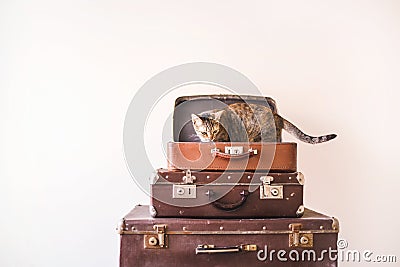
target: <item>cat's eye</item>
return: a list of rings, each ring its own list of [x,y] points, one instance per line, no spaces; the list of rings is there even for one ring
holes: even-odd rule
[[[207,132],[201,132],[202,135],[207,135]]]

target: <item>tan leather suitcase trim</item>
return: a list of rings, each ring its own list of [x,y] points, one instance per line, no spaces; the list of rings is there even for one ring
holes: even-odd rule
[[[188,142],[171,142],[167,144],[168,170],[178,169],[207,170],[265,170],[291,172],[297,171],[297,143],[228,143],[222,142],[210,143]],[[251,149],[258,152],[255,154],[248,154],[248,156],[229,159],[217,156],[212,149],[218,149],[223,153],[226,147],[242,147],[245,154]]]

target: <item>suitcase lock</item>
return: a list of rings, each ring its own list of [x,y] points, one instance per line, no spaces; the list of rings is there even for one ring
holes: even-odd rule
[[[195,199],[197,198],[196,193],[196,186],[194,182],[197,178],[192,174],[190,170],[188,170],[190,169],[186,170],[185,175],[182,179],[182,180],[184,184],[173,184],[172,198],[185,199]]]
[[[299,223],[294,223],[289,225],[289,227],[292,233],[289,234],[289,247],[313,247],[313,234],[311,233],[302,233],[300,232],[302,225]]]
[[[162,224],[164,225],[154,225],[153,228],[156,232],[153,234],[149,234],[144,236],[144,248],[149,249],[158,249],[167,248],[167,240],[166,229],[166,225]]]
[[[262,182],[262,184],[260,187],[260,199],[283,199],[283,186],[281,185],[271,185],[271,181],[272,182],[274,178],[271,176],[263,176],[259,178]]]

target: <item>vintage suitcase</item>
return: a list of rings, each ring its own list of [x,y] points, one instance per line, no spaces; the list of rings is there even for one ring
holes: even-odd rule
[[[243,143],[207,142],[203,143],[199,142],[168,142],[167,147],[168,170],[178,169],[183,170],[189,169],[194,170],[245,170],[250,171],[261,170],[268,170],[272,172],[293,172],[297,171],[297,143]]]
[[[199,95],[195,96],[185,96],[178,98],[175,102],[175,106],[173,116],[173,130],[174,142],[169,143],[167,149],[168,167],[171,171],[172,169],[213,170],[264,170],[292,172],[296,171],[296,143],[260,143],[236,142],[226,143],[218,142],[200,143],[200,139],[196,136],[191,119],[191,114],[198,114],[204,111],[223,108],[232,103],[245,102],[267,106],[271,109],[273,113],[277,113],[276,103],[272,98],[259,96],[217,95]]]
[[[304,211],[303,202],[303,191],[304,175],[296,172],[290,173],[232,172],[206,171],[199,172],[183,171],[170,171],[160,168],[153,176],[151,187],[151,197],[150,214],[155,217],[181,217],[204,218],[257,218],[280,217],[301,217]]]
[[[338,220],[334,218],[306,209],[303,218],[249,219],[212,219],[154,218],[149,215],[149,206],[137,206],[119,223],[118,230],[121,238],[120,243],[120,267],[147,266],[230,266],[265,266],[328,267],[337,266],[337,250]]]
[[[227,105],[240,102],[245,102],[249,104],[257,104],[267,106],[271,109],[273,113],[277,113],[277,109],[275,101],[269,97],[258,96],[238,95],[195,95],[191,96],[183,96],[176,99],[175,103],[175,107],[173,115],[173,136],[175,142],[183,142],[200,141],[193,138],[195,134],[191,121],[191,113],[197,114],[207,110],[220,109],[224,108]]]

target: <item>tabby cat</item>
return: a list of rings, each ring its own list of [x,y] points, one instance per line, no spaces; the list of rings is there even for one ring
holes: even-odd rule
[[[223,109],[212,110],[203,112],[197,115],[192,114],[192,121],[195,132],[202,142],[281,142],[281,133],[283,129],[302,141],[307,143],[314,144],[325,142],[335,138],[337,134],[332,134],[316,137],[310,136],[304,133],[294,125],[279,115],[272,112],[270,108],[262,105],[242,103],[236,103],[227,106]]]

